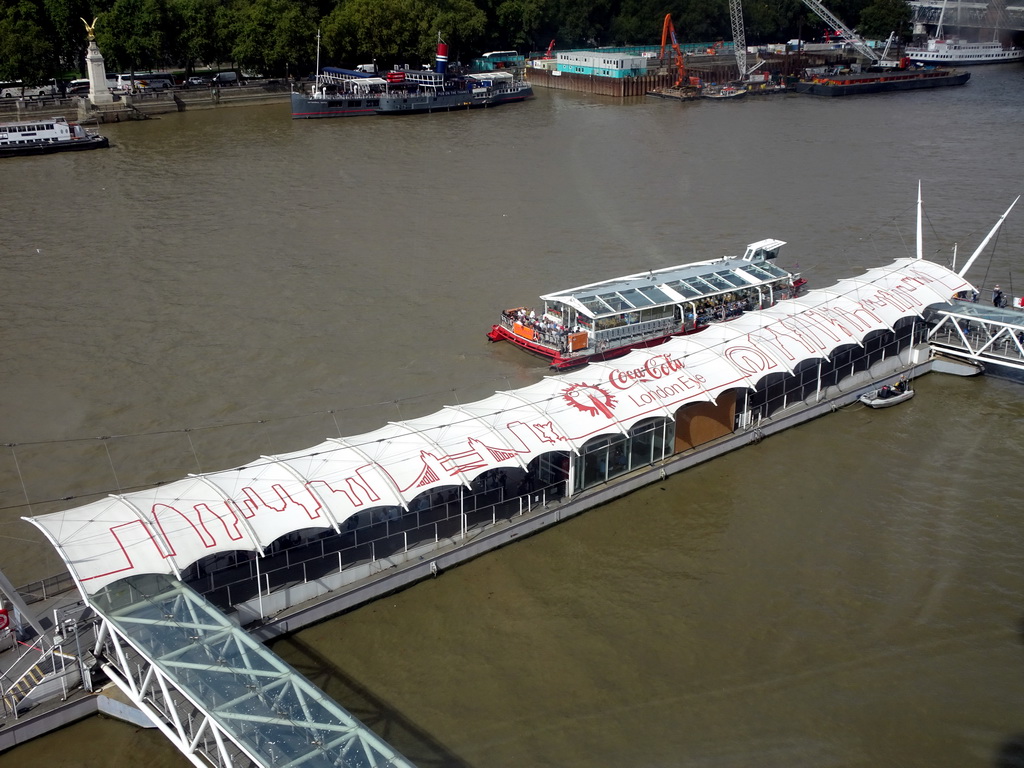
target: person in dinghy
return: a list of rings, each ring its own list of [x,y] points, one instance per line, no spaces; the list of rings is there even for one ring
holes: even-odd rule
[[[910,383],[906,376],[902,376],[892,385],[884,385],[872,392],[866,393],[859,398],[861,402],[874,408],[881,408],[896,404],[913,396],[913,392],[910,387]]]

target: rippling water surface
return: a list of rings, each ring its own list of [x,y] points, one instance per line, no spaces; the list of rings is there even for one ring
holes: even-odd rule
[[[765,236],[789,241],[781,257],[818,287],[913,251],[916,180],[924,184],[926,253],[945,263],[957,243],[961,262],[1021,190],[1021,67],[979,68],[966,88],[832,100],[790,96],[730,104],[618,101],[542,91],[528,104],[487,111],[404,118],[291,122],[282,106],[196,112],[104,128],[115,146],[108,151],[6,161],[0,171],[6,226],[0,245],[0,442],[16,444],[0,462],[0,563],[15,583],[47,575],[60,567],[52,550],[20,519],[102,494],[311,445],[327,434],[353,434],[539,379],[541,363],[482,337],[497,311],[565,286],[735,251]],[[485,766],[1002,766],[1024,742],[1024,573],[1019,552],[1024,402],[1018,384],[934,376],[918,381],[919,396],[902,408],[878,412],[852,407],[742,450],[276,644],[275,649],[381,729],[418,764]],[[159,735],[95,718],[0,756],[0,764],[185,765]],[[1024,218],[1015,213],[969,278],[1024,293],[1019,271]]]

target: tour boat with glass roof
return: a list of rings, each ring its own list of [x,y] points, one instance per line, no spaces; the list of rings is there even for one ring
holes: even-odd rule
[[[486,336],[492,341],[507,341],[550,360],[551,367],[560,370],[576,367],[594,360],[614,359],[634,349],[659,345],[673,336],[697,332],[714,323],[730,320],[752,310],[762,309],[799,294],[807,281],[773,263],[785,241],[768,239],[749,244],[743,256],[730,256],[630,275],[541,296],[544,306],[540,312],[527,307],[507,308]]]

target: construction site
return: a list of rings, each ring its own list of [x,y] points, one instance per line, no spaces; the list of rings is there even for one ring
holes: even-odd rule
[[[747,47],[741,0],[729,0],[732,42],[721,40],[703,43],[679,44],[671,13],[664,16],[660,45],[611,47],[584,50],[556,51],[554,39],[543,55],[528,62],[528,78],[536,86],[614,97],[656,96],[684,101],[698,99],[776,93],[790,90],[799,74],[809,69],[860,63],[873,66],[888,59],[889,45],[878,51],[816,0],[804,0],[805,5],[836,32],[832,40],[821,44],[792,43],[752,48]]]

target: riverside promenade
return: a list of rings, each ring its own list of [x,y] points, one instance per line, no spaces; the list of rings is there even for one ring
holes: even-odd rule
[[[0,123],[30,120],[36,117],[48,117],[61,116],[73,121],[101,123],[148,119],[175,112],[286,103],[290,100],[290,88],[282,81],[253,81],[243,86],[212,88],[180,88],[132,95],[104,106],[103,110],[91,110],[87,100],[78,97],[31,99],[0,99]]]

